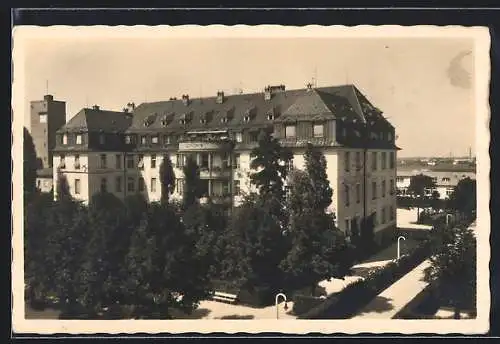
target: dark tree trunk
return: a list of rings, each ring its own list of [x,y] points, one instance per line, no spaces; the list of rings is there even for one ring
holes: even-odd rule
[[[454,319],[461,319],[460,310],[460,308],[458,307],[454,307]]]

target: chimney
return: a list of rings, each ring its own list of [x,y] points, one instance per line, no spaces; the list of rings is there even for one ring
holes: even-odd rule
[[[134,102],[131,102],[127,103],[127,111],[129,112],[133,112],[135,109],[135,104]]]
[[[217,96],[216,103],[218,104],[222,104],[224,101],[224,93],[223,91],[219,91],[218,93],[217,91]]]
[[[185,94],[187,95],[182,95],[182,100],[183,104],[187,106],[188,104],[189,106],[189,95]]]
[[[94,105],[93,108],[93,110],[100,110],[99,106],[98,105]]]
[[[307,91],[310,91],[312,88],[312,83],[309,83],[305,86],[307,87]]]
[[[271,87],[269,86],[267,86],[264,91],[264,94],[265,100],[270,100],[271,98]]]
[[[45,101],[53,101],[54,97],[53,99],[53,95],[45,95],[44,98]]]

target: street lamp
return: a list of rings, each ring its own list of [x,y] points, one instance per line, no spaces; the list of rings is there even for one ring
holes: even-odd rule
[[[401,258],[400,257],[400,241],[401,239],[406,240],[404,236],[399,236],[397,240],[397,259]]]
[[[286,295],[282,293],[278,293],[275,298],[276,314],[276,318],[279,319],[279,314],[278,301],[280,296],[283,297],[283,298],[285,302],[285,307],[284,305],[285,312],[288,309],[287,304],[287,300]]]

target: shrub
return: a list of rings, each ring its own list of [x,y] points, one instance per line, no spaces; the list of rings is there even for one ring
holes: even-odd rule
[[[292,310],[294,314],[302,314],[308,311],[313,308],[318,306],[326,300],[323,298],[304,295],[295,295],[293,299],[293,301],[294,301]]]
[[[258,287],[243,287],[238,294],[238,299],[241,304],[247,305],[253,307],[257,307],[268,306],[274,304],[275,300],[274,300],[276,293],[273,289],[267,286],[260,286]]]
[[[349,285],[339,293],[331,296],[321,305],[300,316],[303,319],[318,319],[325,318],[344,319],[352,317],[358,310],[364,306],[374,298],[382,291],[394,283],[411,270],[417,266],[426,258],[430,251],[430,246],[428,241],[424,241],[407,256],[403,256],[396,262],[390,262],[384,268],[380,269],[369,275],[366,279],[358,281]]]

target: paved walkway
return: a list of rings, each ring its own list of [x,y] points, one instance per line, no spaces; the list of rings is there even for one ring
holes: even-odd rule
[[[382,292],[366,306],[355,316],[351,319],[391,319],[416,296],[427,287],[428,283],[423,280],[424,275],[424,271],[430,264],[430,260],[426,260]]]

